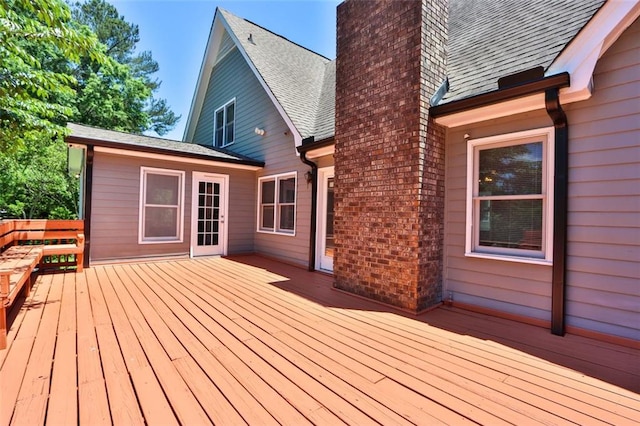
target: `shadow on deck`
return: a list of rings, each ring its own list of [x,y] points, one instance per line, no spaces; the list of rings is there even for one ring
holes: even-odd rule
[[[252,256],[94,266],[81,273],[39,275],[30,297],[12,312],[8,349],[0,351],[0,425],[11,424],[344,424],[635,424],[640,417],[639,374],[639,351],[574,336],[558,337],[541,328],[444,307],[418,316],[332,290],[332,277]]]
[[[279,288],[296,294],[325,307],[362,310],[377,312],[388,312],[458,334],[466,335],[500,344],[599,379],[635,392],[640,392],[640,350],[569,334],[562,337],[551,334],[549,329],[451,307],[441,306],[434,310],[418,315],[338,291],[333,288],[331,276],[321,273],[309,273],[296,267],[279,263],[257,256],[232,256],[234,261],[261,268],[277,274],[289,277],[301,277],[269,283]]]

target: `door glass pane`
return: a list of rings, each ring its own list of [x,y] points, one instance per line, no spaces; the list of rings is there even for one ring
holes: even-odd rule
[[[538,142],[481,150],[479,152],[479,196],[500,195],[542,194],[542,168],[543,142]]]
[[[325,256],[333,257],[334,247],[334,240],[333,236],[334,232],[333,230],[334,226],[334,178],[329,178],[327,182],[327,188],[326,201],[327,205],[326,212],[326,219],[325,228],[326,232],[325,239]]]
[[[541,198],[532,200],[484,200],[480,202],[480,246],[511,248],[542,251],[542,208],[543,204]]]
[[[220,193],[220,184],[212,182],[200,182],[198,186],[199,191],[198,198],[199,205],[198,208],[198,228],[197,242],[199,246],[213,246],[218,245],[219,237],[220,203],[220,195],[213,195]]]

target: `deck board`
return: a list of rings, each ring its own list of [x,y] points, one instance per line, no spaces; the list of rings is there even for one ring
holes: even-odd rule
[[[7,349],[0,351],[1,409],[0,424],[339,424],[634,424],[640,420],[640,350],[571,335],[561,338],[537,327],[452,308],[442,308],[417,316],[332,290],[332,278],[254,256],[227,259],[217,258],[96,266],[77,273],[39,276],[30,296],[12,314]]]

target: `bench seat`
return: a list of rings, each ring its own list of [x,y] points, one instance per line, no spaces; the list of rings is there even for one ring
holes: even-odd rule
[[[29,246],[11,246],[0,255],[0,349],[6,348],[7,342],[7,311],[12,305],[16,298],[25,290],[27,296],[29,295],[32,282],[31,277],[32,273],[39,263],[44,254],[43,246],[39,245],[33,245]]]

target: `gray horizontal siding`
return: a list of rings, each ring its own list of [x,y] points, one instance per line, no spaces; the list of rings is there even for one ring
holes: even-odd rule
[[[567,284],[567,325],[628,338],[640,339],[640,26],[636,21],[599,61],[594,77],[595,91],[591,99],[566,106],[570,134]],[[466,206],[466,154],[465,133],[477,138],[552,125],[545,112],[539,111],[450,130],[447,136],[446,181],[446,200],[444,294],[452,292],[454,300],[536,318],[550,320],[551,267],[464,257]]]
[[[464,303],[543,320],[549,320],[551,301],[551,266],[518,263],[468,257],[464,256],[466,221],[466,208],[467,150],[464,135],[468,134],[475,139],[494,135],[544,127],[552,125],[546,113],[540,111],[520,115],[506,119],[466,126],[448,131],[447,137],[445,219],[444,297],[452,297],[455,302]]]
[[[567,111],[570,128],[570,186],[569,197],[567,320],[569,325],[640,340],[640,21],[636,21],[603,56],[598,62],[594,75],[594,93],[591,99],[568,106]]]
[[[226,148],[232,151],[259,160],[265,161],[270,140],[285,142],[291,139],[288,136],[289,130],[273,103],[238,50],[234,49],[231,53],[225,56],[213,69],[199,118],[198,118],[193,142],[208,145],[213,145],[214,112],[232,99],[236,98],[235,123],[235,142]],[[265,130],[265,136],[260,136],[255,133],[255,127]]]
[[[229,253],[251,252],[253,248],[253,231],[255,224],[255,217],[251,212],[255,195],[254,172],[220,168],[176,162],[117,156],[103,153],[96,153],[94,161],[91,225],[91,261],[99,261],[160,256],[188,255],[190,246],[191,194],[192,171],[216,173],[229,175],[229,242],[228,249]],[[182,243],[152,244],[138,244],[139,199],[140,189],[140,170],[142,166],[185,171],[185,185],[184,238]]]
[[[253,251],[284,260],[293,263],[306,266],[308,261],[310,222],[311,188],[304,179],[304,175],[309,168],[301,162],[296,152],[294,140],[290,130],[267,94],[247,64],[239,51],[235,49],[221,60],[213,69],[194,136],[194,142],[202,144],[213,144],[213,119],[215,110],[231,99],[236,98],[236,141],[226,148],[232,151],[265,162],[265,168],[254,174],[252,185],[253,191],[257,193],[257,181],[258,177],[297,171],[296,230],[295,236],[281,235],[256,232],[257,226],[256,222],[258,207],[256,196],[246,201],[245,207],[252,216]],[[264,129],[266,133],[262,137],[253,132],[256,127]]]

